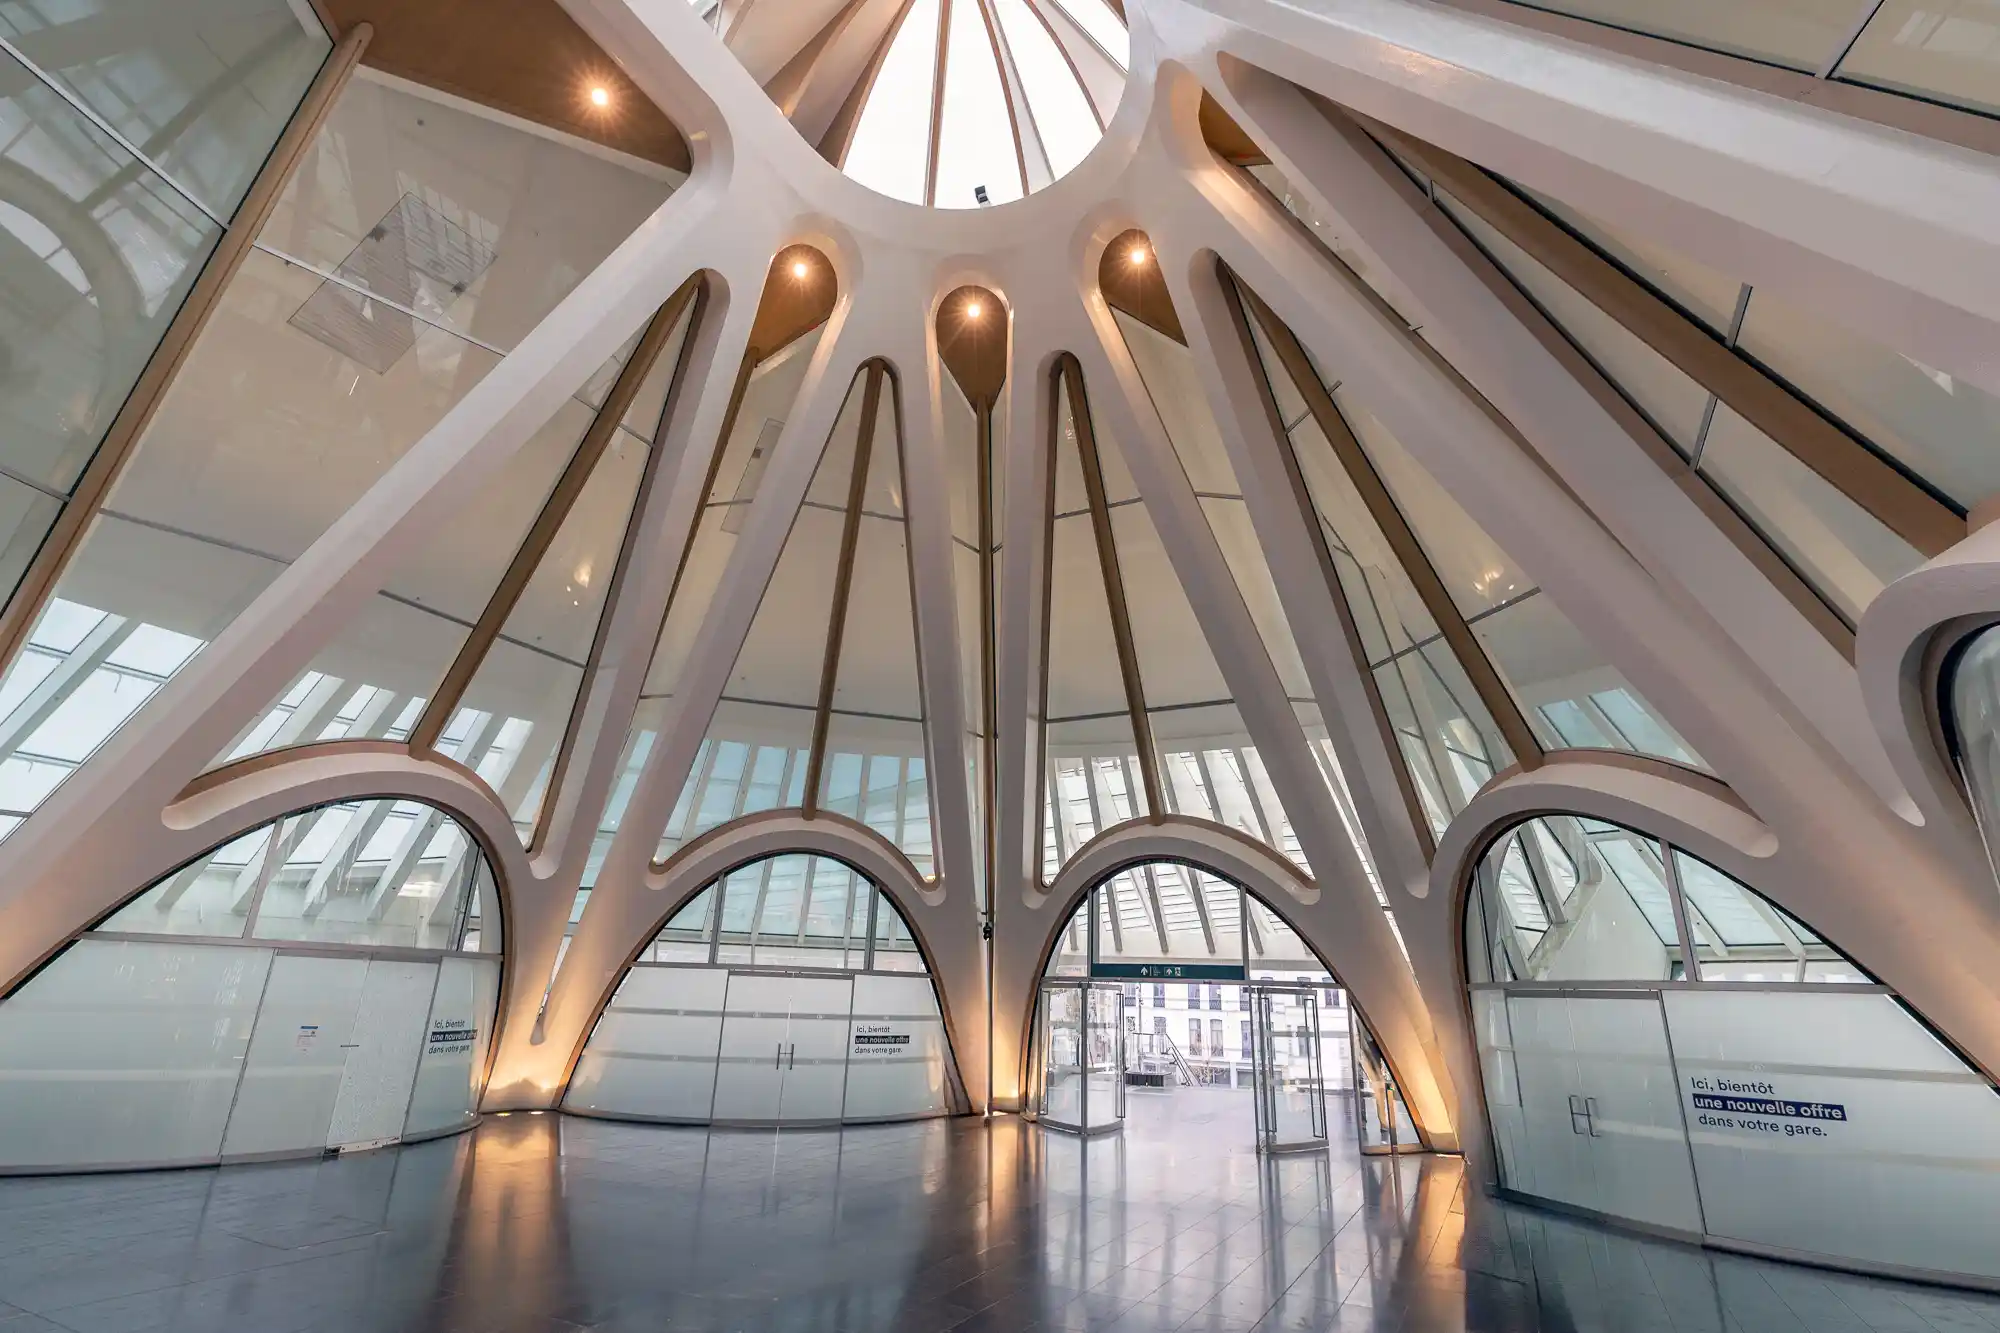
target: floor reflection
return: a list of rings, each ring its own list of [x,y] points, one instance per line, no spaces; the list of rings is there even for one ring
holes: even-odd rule
[[[1183,1088],[1134,1096],[1123,1133],[1081,1142],[1006,1118],[811,1132],[714,1132],[526,1115],[492,1117],[471,1136],[345,1159],[153,1174],[0,1181],[0,1333],[131,1330],[392,1331],[734,1330],[738,1333],[979,1333],[983,1330],[1259,1330],[1579,1330],[1744,1333],[2000,1331],[2000,1300],[1768,1263],[1636,1238],[1465,1195],[1456,1158],[1360,1158],[1344,1138],[1326,1152],[1261,1160],[1251,1150],[1246,1094]]]

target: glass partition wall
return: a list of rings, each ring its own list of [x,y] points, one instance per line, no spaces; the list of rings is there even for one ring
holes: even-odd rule
[[[1364,1020],[1331,970],[1284,920],[1248,891],[1189,864],[1156,860],[1122,870],[1092,890],[1064,927],[1048,956],[1030,1056],[1031,1086],[1052,1089],[1070,1065],[1059,1040],[1066,1027],[1049,1015],[1052,996],[1073,994],[1081,983],[1116,985],[1123,1004],[1123,1083],[1130,1088],[1176,1093],[1181,1089],[1243,1090],[1280,1101],[1325,1143],[1329,1119],[1316,1116],[1307,1102],[1330,1096],[1332,1131],[1354,1135],[1365,1151],[1390,1150],[1384,1118],[1399,1126],[1400,1151],[1421,1143]],[[1288,1120],[1270,1119],[1276,1135],[1261,1135],[1271,1105],[1244,1106],[1246,1131],[1255,1115],[1261,1141],[1291,1145],[1298,1138]]]
[[[1494,840],[1475,869],[1465,911],[1466,965],[1483,1088],[1502,1187],[1535,1200],[1718,1244],[1933,1278],[2000,1281],[2000,1197],[1988,1185],[2000,1163],[2000,1096],[1888,990],[1803,922],[1713,866],[1656,838],[1581,816],[1547,815],[1521,823]]]
[[[635,959],[582,1051],[562,1107],[571,1113],[654,1122],[729,1125],[828,1125],[913,1119],[950,1114],[964,1105],[940,1007],[924,958],[907,923],[881,890],[849,866],[827,857],[794,852],[762,860],[723,875],[683,906]]]
[[[160,880],[68,946],[0,1005],[0,1171],[36,1172],[202,1164],[307,1155],[438,1136],[475,1124],[500,984],[501,908],[493,871],[477,841],[444,811],[387,796],[304,810],[247,833]]]

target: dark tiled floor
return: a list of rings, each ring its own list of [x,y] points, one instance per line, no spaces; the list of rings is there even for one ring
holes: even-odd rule
[[[1187,1089],[1134,1096],[1126,1133],[1084,1145],[1004,1118],[832,1132],[715,1133],[521,1115],[492,1119],[472,1136],[334,1161],[182,1172],[0,1181],[0,1333],[242,1330],[246,1333],[718,1330],[763,1333],[1118,1331],[1374,1330],[1653,1333],[2000,1333],[2000,1300],[1824,1273],[1632,1238],[1463,1195],[1455,1158],[1359,1159],[1342,1138],[1329,1153],[1261,1162],[1250,1150],[1247,1095]]]

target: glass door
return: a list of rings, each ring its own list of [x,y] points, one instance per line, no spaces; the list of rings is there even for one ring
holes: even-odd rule
[[[408,1113],[427,1028],[414,1017],[429,1014],[438,983],[438,963],[375,958],[369,960],[362,994],[345,1050],[343,1071],[325,1143],[330,1148],[374,1146],[398,1140]]]
[[[1125,1026],[1123,1014],[1124,1004],[1122,986],[1094,982],[1087,987],[1087,1042],[1085,1076],[1085,1126],[1093,1132],[1117,1128],[1125,1114],[1126,1085],[1124,1076]]]
[[[1515,1151],[1502,1154],[1507,1186],[1526,1194],[1687,1233],[1701,1232],[1701,1215],[1660,1001],[1656,992],[1603,992],[1506,995],[1515,1073],[1513,1092],[1519,1106]],[[1489,1097],[1505,1094],[1489,1086]]]
[[[1250,987],[1253,1017],[1252,1034],[1253,1098],[1256,1113],[1257,1147],[1262,1153],[1322,1148],[1329,1142],[1324,1096],[1325,1083],[1317,999],[1311,988],[1259,985]]]
[[[848,1065],[849,1030],[852,1007],[853,981],[846,977],[794,977],[792,982],[778,1118],[785,1123],[839,1123],[843,1114]]]
[[[1040,1124],[1070,1132],[1095,1133],[1118,1128],[1125,1113],[1124,1064],[1125,1039],[1122,988],[1115,984],[1077,980],[1044,981],[1037,1010],[1036,1046],[1032,1056],[1036,1078],[1035,1107]]]

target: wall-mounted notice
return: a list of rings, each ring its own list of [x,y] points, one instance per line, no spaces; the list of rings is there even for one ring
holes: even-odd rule
[[[426,1046],[426,1056],[432,1056],[464,1053],[469,1055],[474,1048],[478,1029],[472,1020],[461,1018],[435,1018],[432,1023]]]
[[[1828,1125],[1849,1120],[1844,1104],[1794,1099],[1778,1095],[1783,1089],[1769,1079],[1744,1079],[1721,1075],[1685,1077],[1693,1113],[1691,1123],[1705,1128],[1777,1135],[1797,1139],[1827,1139]]]
[[[2000,1189],[2000,1096],[1887,994],[1871,991],[1668,991],[1662,996],[1707,1233],[1785,1250],[1920,1270],[2000,1276]]]
[[[914,1033],[911,1026],[893,1021],[885,1022],[858,1022],[853,1025],[851,1058],[861,1058],[905,1055],[909,1053],[913,1042]]]

